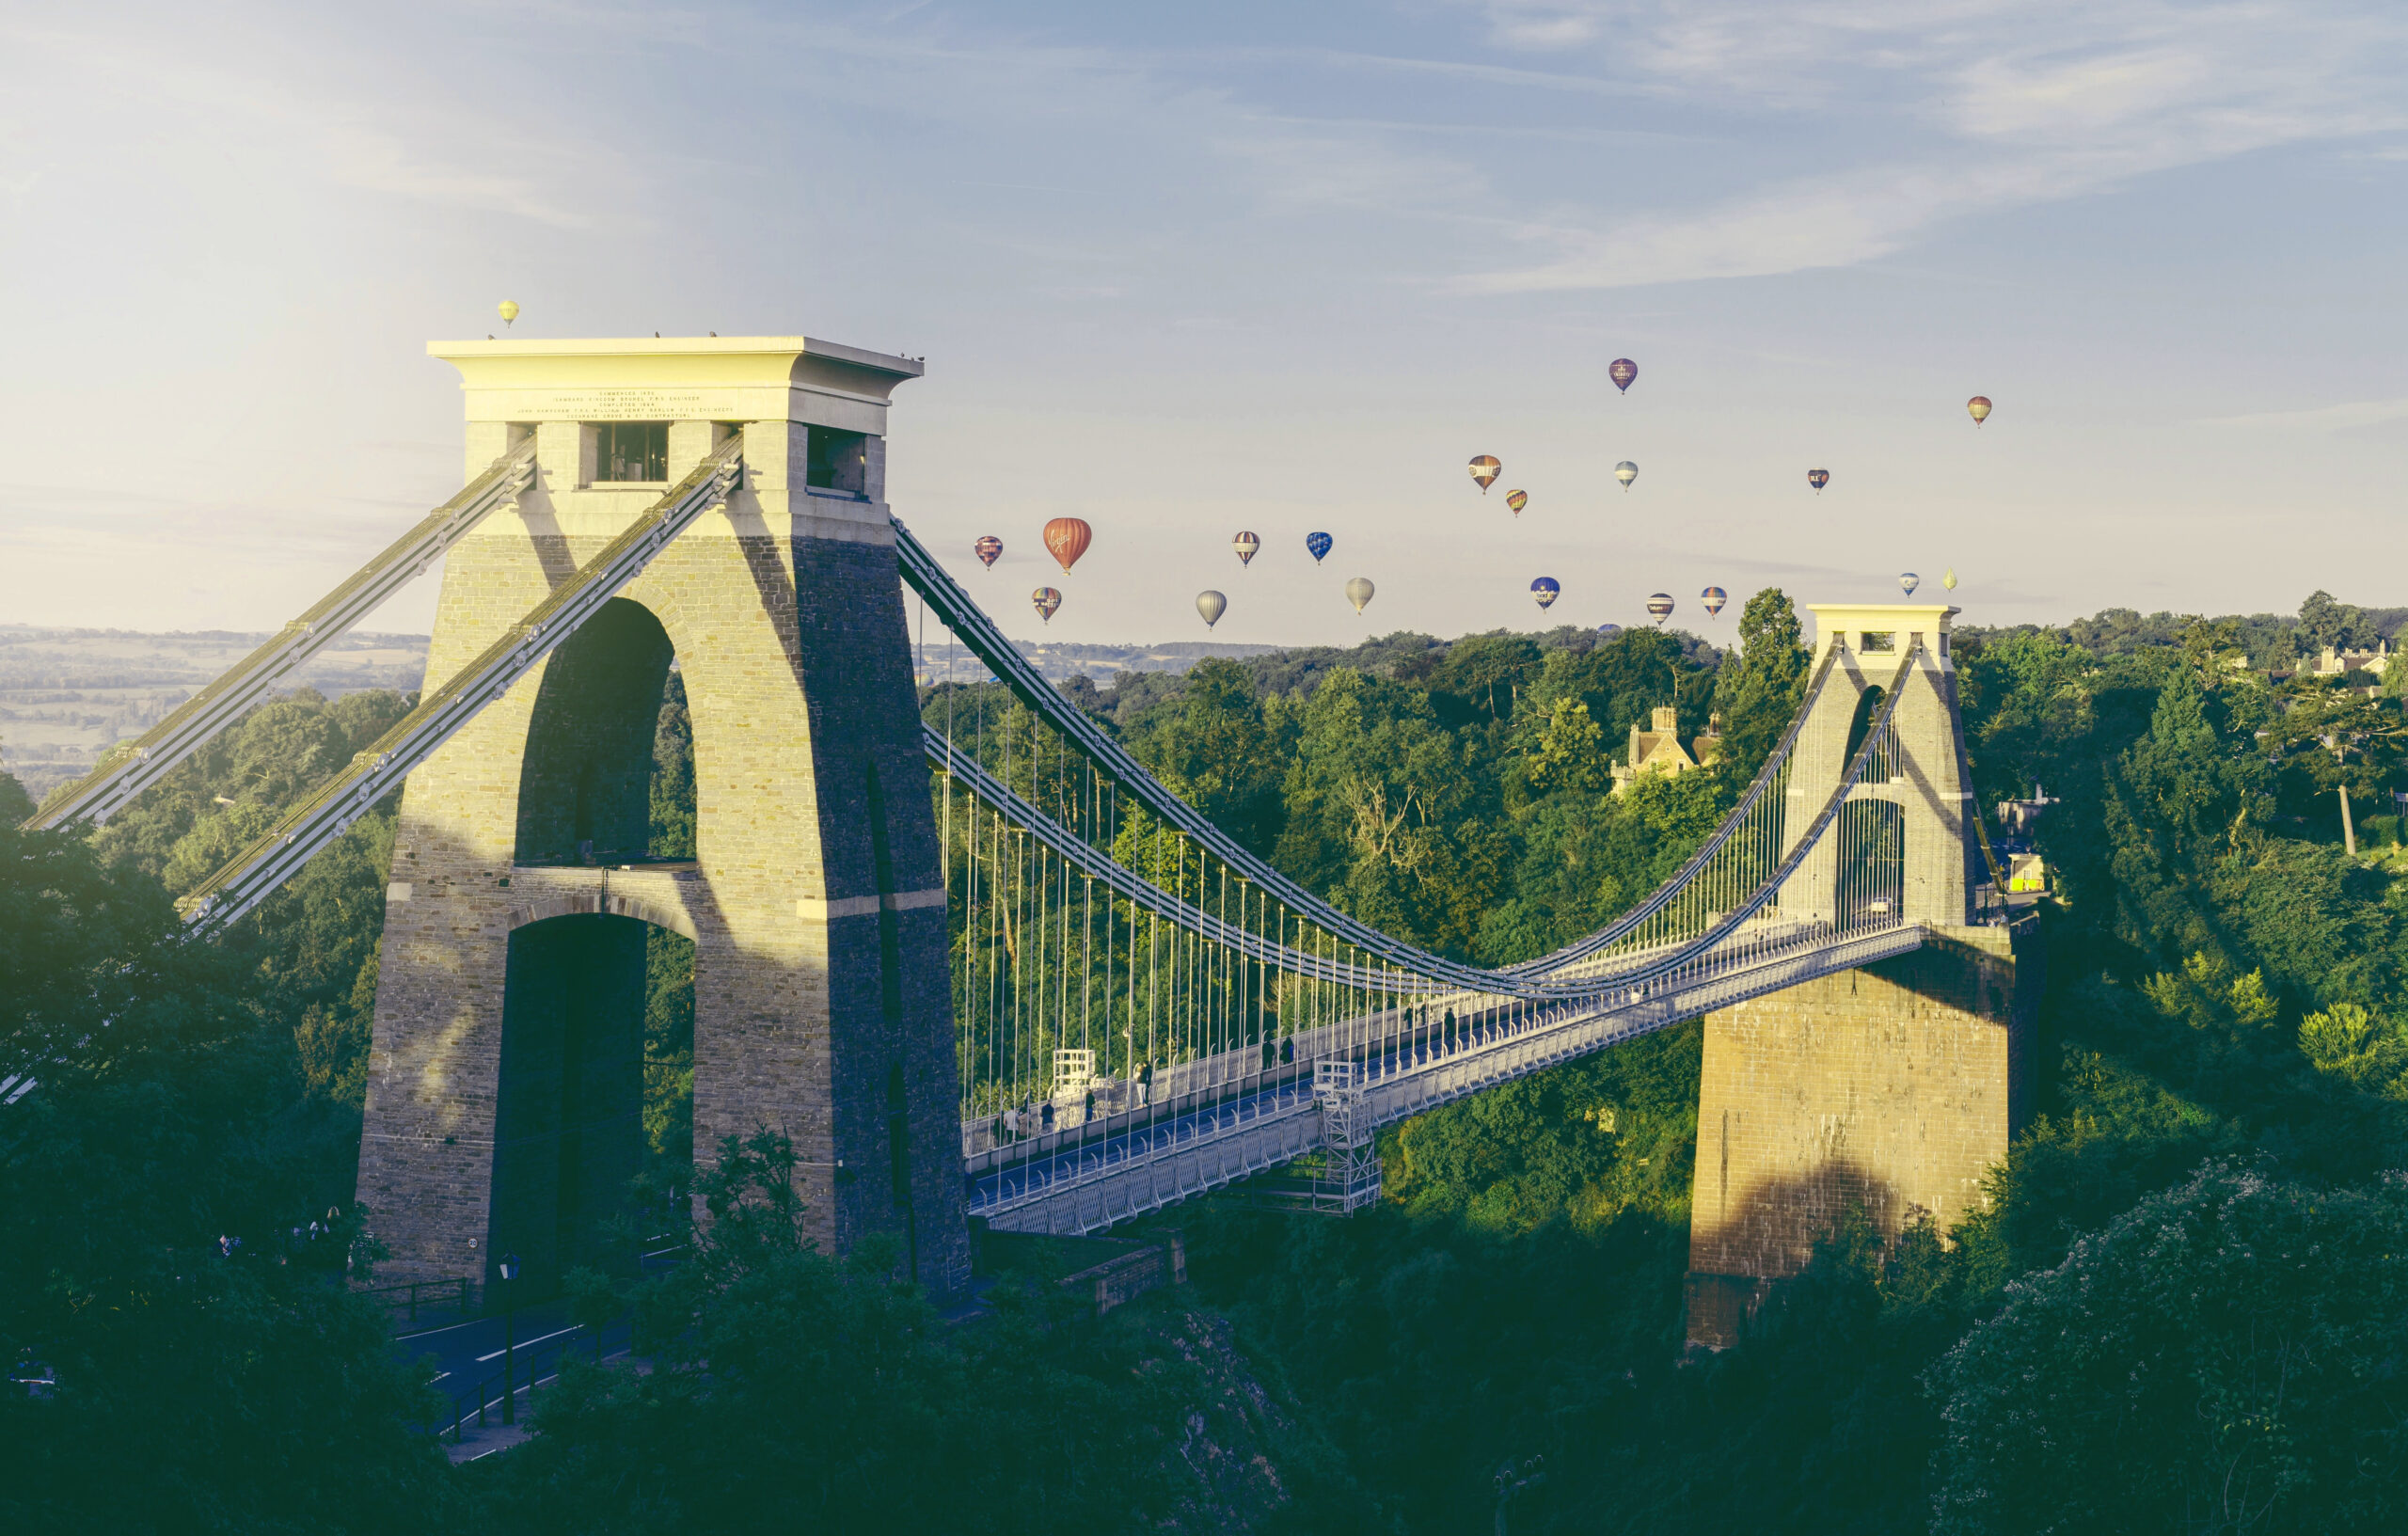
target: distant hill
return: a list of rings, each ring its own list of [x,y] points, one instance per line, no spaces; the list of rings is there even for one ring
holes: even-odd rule
[[[271,637],[266,633],[207,631],[151,634],[122,630],[55,628],[0,625],[0,768],[19,778],[38,800],[53,786],[83,775],[110,745],[140,734]],[[360,632],[341,639],[294,673],[293,683],[333,697],[371,689],[414,691],[421,686],[428,637]]]
[[[1204,658],[1215,657],[1242,659],[1281,652],[1289,647],[1191,641],[1145,645],[1058,643],[1024,641],[1013,641],[1049,681],[1062,683],[1078,674],[1107,681],[1121,673],[1152,672],[1182,674]],[[976,681],[986,675],[981,664],[965,649],[952,643],[927,642],[919,665],[923,683]]]

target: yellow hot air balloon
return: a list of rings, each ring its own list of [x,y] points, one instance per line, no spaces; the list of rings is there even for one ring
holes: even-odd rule
[[[1349,579],[1344,588],[1345,594],[1359,614],[1375,594],[1375,586],[1369,578],[1359,577]]]
[[[1942,583],[1944,589],[1954,591],[1957,584],[1957,579],[1952,566],[1943,573]]]
[[[1967,407],[1978,428],[1992,411],[1992,402],[1986,396],[1976,395],[1969,400]]]
[[[1529,497],[1526,491],[1516,489],[1509,492],[1506,501],[1511,511],[1516,515],[1528,504]]]
[[[513,324],[520,311],[519,307],[515,301],[505,299],[498,307],[498,312],[506,325]]]

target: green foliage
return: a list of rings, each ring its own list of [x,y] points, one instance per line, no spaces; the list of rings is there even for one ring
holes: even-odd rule
[[[2396,1175],[2365,1191],[2321,1190],[2213,1164],[2179,1188],[2148,1197],[2077,1245],[2062,1264],[2012,1284],[1999,1315],[1971,1330],[1932,1373],[1946,1425],[1933,1530],[1944,1533],[2203,1530],[2343,1531],[2396,1529],[2408,1491],[2401,1469],[2408,1441],[2408,1386],[2391,1366],[2408,1346],[2408,1319],[2399,1301],[2408,1283],[2408,1197]]]
[[[644,1374],[570,1364],[535,1409],[536,1438],[479,1479],[485,1523],[531,1532],[734,1532],[803,1528],[819,1531],[1128,1529],[1158,1522],[1189,1489],[1165,1456],[1196,1385],[1179,1364],[1149,1357],[1125,1330],[1069,1342],[1046,1331],[1047,1297],[1007,1283],[993,1296],[999,1318],[975,1328],[947,1329],[915,1289],[891,1278],[892,1248],[869,1243],[840,1264],[804,1240],[795,1150],[768,1131],[724,1143],[696,1186],[714,1218],[679,1271],[639,1288],[634,1309],[653,1369]]]
[[[1717,707],[1721,716],[1725,771],[1742,782],[1751,779],[1779,743],[1801,704],[1808,680],[1808,657],[1795,608],[1780,588],[1767,588],[1754,594],[1746,605],[1739,619],[1740,653],[1722,667],[1714,688]]]
[[[340,1288],[347,1261],[368,1258],[353,1211],[313,1242],[307,1227],[350,1190],[329,1168],[327,1115],[307,1091],[290,1021],[264,1003],[253,955],[183,941],[166,890],[139,867],[104,868],[92,846],[68,832],[27,832],[0,818],[0,981],[9,1070],[34,1072],[40,1085],[0,1107],[0,1359],[48,1365],[59,1384],[49,1397],[0,1394],[0,1526],[61,1531],[401,1531],[419,1528],[444,1507],[449,1484],[439,1452],[408,1423],[426,1410],[417,1376],[391,1354],[382,1308]],[[231,1259],[218,1249],[221,1237],[242,1240]]]

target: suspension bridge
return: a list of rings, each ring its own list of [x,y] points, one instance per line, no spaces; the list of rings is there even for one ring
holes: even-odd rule
[[[41,824],[103,819],[161,779],[404,584],[445,565],[425,689],[410,715],[182,902],[194,936],[223,931],[405,782],[387,901],[359,1188],[402,1279],[485,1273],[508,1245],[539,1283],[589,1256],[638,1161],[647,924],[694,942],[696,1148],[768,1126],[793,1138],[820,1241],[836,1251],[889,1230],[919,1279],[943,1291],[967,1283],[970,1229],[1091,1233],[1233,1185],[1267,1202],[1340,1213],[1378,1197],[1377,1130],[1409,1116],[1690,1018],[1708,1019],[1692,1247],[1692,1336],[1723,1342],[1767,1281],[1795,1271],[1842,1203],[1865,1205],[1893,1230],[1915,1210],[1963,1214],[2018,1118],[2036,967],[1971,803],[1945,605],[1822,605],[1804,705],[1723,822],[1665,884],[1594,934],[1527,964],[1481,968],[1383,934],[1297,884],[1170,791],[1039,673],[884,500],[887,411],[919,361],[802,338],[437,343],[467,400],[467,484],[258,652],[41,807]],[[648,856],[653,728],[673,664],[693,721],[697,849],[689,861]],[[906,593],[992,681],[918,694]]]

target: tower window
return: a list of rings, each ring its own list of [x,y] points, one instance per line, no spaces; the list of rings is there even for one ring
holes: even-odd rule
[[[833,491],[859,496],[866,495],[866,435],[815,425],[807,427],[807,485],[810,489]]]
[[[594,478],[594,483],[659,483],[667,480],[667,456],[669,427],[668,422],[605,422],[594,427],[596,450]]]

